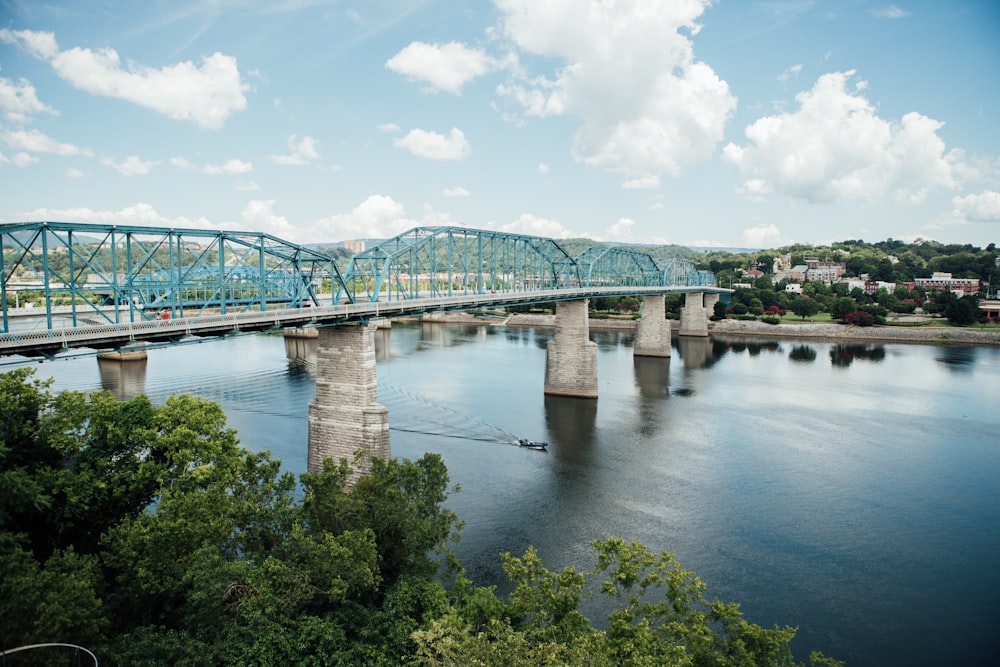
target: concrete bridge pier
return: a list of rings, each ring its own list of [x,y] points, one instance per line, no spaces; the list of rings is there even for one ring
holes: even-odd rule
[[[671,330],[670,321],[665,318],[665,297],[661,295],[647,295],[642,297],[642,317],[637,321],[633,352],[633,356],[666,357],[671,357]]]
[[[701,292],[690,292],[685,295],[685,307],[681,310],[679,336],[693,336],[708,337],[708,316],[705,301],[705,294]]]
[[[557,302],[555,318],[555,337],[547,343],[546,368],[544,394],[549,395],[570,396],[585,398],[597,398],[597,345],[589,340],[589,318],[588,311],[589,299],[578,300]]]
[[[353,461],[355,451],[361,449],[373,456],[388,458],[390,453],[388,410],[377,402],[376,355],[374,338],[376,325],[366,325],[319,327],[317,352],[316,397],[308,406],[308,470],[313,473],[322,470],[323,461],[328,458],[336,462],[343,458]],[[349,483],[350,487],[368,469],[355,470]]]

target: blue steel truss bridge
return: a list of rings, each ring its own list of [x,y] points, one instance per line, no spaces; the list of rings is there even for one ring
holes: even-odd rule
[[[0,224],[0,259],[2,319],[0,355],[53,356],[72,349],[121,350],[140,342],[178,343],[186,339],[307,326],[325,326],[451,310],[467,310],[607,296],[730,291],[716,287],[713,273],[699,270],[688,260],[655,261],[650,255],[618,247],[591,247],[574,258],[554,239],[458,227],[425,227],[412,229],[340,262],[333,256],[262,233],[55,222]]]

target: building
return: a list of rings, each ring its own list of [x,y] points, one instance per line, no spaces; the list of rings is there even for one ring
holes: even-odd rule
[[[365,251],[366,247],[365,240],[349,240],[342,243],[343,247],[355,254],[358,254]]]
[[[950,291],[954,293],[959,297],[967,295],[978,295],[980,286],[980,281],[976,279],[953,278],[951,273],[943,272],[934,272],[931,278],[915,278],[915,284],[928,290],[945,291]]]
[[[838,262],[822,261],[815,257],[805,257],[806,265],[806,280],[833,283],[846,273],[846,263]]]

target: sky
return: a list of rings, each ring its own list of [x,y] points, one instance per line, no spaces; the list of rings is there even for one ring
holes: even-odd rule
[[[1000,241],[1000,0],[934,0],[275,0],[0,0],[0,222],[55,221],[259,231],[302,244],[389,237],[417,226],[453,225],[548,237],[728,248],[774,248],[790,244],[923,239],[980,246]]]

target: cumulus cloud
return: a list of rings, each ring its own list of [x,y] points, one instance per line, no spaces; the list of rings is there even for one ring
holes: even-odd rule
[[[47,153],[65,156],[80,155],[91,155],[91,150],[80,148],[72,144],[60,142],[37,130],[27,130],[5,131],[0,130],[0,139],[13,150],[28,153]]]
[[[251,162],[246,162],[239,159],[233,158],[220,165],[205,165],[203,172],[207,174],[243,174],[253,172],[253,167]]]
[[[146,175],[152,170],[152,168],[158,165],[160,161],[147,161],[141,160],[137,155],[132,155],[120,162],[116,161],[112,158],[108,157],[103,158],[99,161],[105,165],[115,169],[125,176]]]
[[[402,204],[385,195],[371,195],[348,213],[335,215],[316,221],[305,234],[310,242],[365,238],[389,238],[417,226],[418,222],[407,217]]]
[[[32,84],[22,77],[15,81],[0,76],[0,110],[9,122],[20,124],[26,123],[32,115],[39,114],[58,115],[57,111],[41,102],[37,97],[36,92]]]
[[[66,176],[69,178],[81,178],[86,174],[82,170],[75,168],[68,168],[66,171]]]
[[[403,137],[393,140],[393,145],[399,148],[403,148],[418,156],[438,160],[459,160],[468,156],[471,152],[471,148],[462,131],[453,127],[446,136],[435,132],[418,129],[413,129]]]
[[[836,203],[857,200],[876,202],[890,198],[905,204],[921,203],[932,188],[956,188],[954,169],[955,155],[946,155],[944,142],[936,133],[944,124],[915,112],[907,113],[896,123],[879,118],[876,108],[861,94],[868,84],[860,80],[850,92],[847,86],[855,70],[822,75],[810,90],[797,94],[798,109],[794,112],[762,117],[745,129],[746,145],[728,144],[723,151],[723,160],[737,167],[740,174],[739,191],[750,199],[760,199],[769,194],[777,193],[813,202]]]
[[[785,242],[779,228],[773,224],[762,224],[755,227],[744,229],[742,237],[745,245],[752,248],[774,248],[781,247]]]
[[[414,41],[386,62],[386,67],[413,80],[424,81],[430,85],[424,89],[430,92],[447,92],[459,95],[463,85],[474,78],[488,72],[497,66],[496,61],[480,49],[472,49],[456,42],[451,42],[441,45]]]
[[[979,194],[972,194],[962,197],[953,197],[952,202],[955,213],[966,220],[976,222],[1000,222],[1000,192],[990,191],[985,191]]]
[[[559,62],[561,67],[550,76],[540,76],[512,67],[512,78],[498,88],[498,93],[526,116],[571,115],[582,120],[571,151],[577,160],[613,173],[623,174],[630,182],[662,175],[678,175],[689,166],[710,159],[736,106],[736,98],[709,65],[695,60],[691,38],[700,28],[696,21],[711,1],[635,0],[614,3],[576,0],[500,0],[496,3],[502,14],[500,30],[522,52]]]
[[[446,188],[442,191],[444,195],[450,197],[466,197],[470,196],[470,192],[466,188],[459,186],[454,187]]]
[[[550,166],[545,163],[539,163],[536,169],[538,173],[544,175],[550,173]]]
[[[275,200],[271,200],[252,200],[247,204],[242,213],[242,220],[246,228],[276,236],[288,240],[294,238],[298,233],[295,227],[283,216],[274,212]]]
[[[572,233],[558,221],[540,217],[530,214],[523,214],[512,222],[504,224],[498,226],[494,224],[488,227],[507,233],[520,234],[553,238],[568,238]]]
[[[631,242],[633,239],[632,230],[636,222],[628,218],[621,218],[607,230],[605,236],[608,241],[619,242]]]
[[[16,153],[11,157],[7,157],[0,151],[0,164],[10,164],[19,167],[25,167],[31,164],[38,162],[39,158],[22,151]]]
[[[316,148],[316,142],[314,138],[309,136],[304,137],[301,141],[297,141],[296,135],[291,135],[287,142],[290,153],[282,155],[271,155],[270,158],[273,163],[281,165],[301,166],[311,164],[320,158],[319,154]]]
[[[394,123],[382,123],[377,126],[377,129],[381,132],[385,133],[394,134],[400,132],[401,130],[400,126]]]
[[[248,88],[241,78],[236,59],[218,52],[202,58],[200,67],[188,60],[156,69],[129,62],[124,66],[117,52],[110,48],[95,50],[77,47],[60,51],[53,33],[26,30],[18,31],[1,29],[0,41],[21,46],[32,55],[50,65],[59,76],[80,90],[96,95],[122,99],[161,113],[173,119],[191,121],[205,129],[214,130],[220,129],[232,113],[243,110],[248,102],[243,94]]]
[[[161,215],[151,204],[140,202],[115,211],[107,210],[97,210],[86,207],[75,207],[63,209],[38,208],[23,215],[24,220],[71,220],[79,222],[165,227],[181,229],[214,229],[218,227],[204,218],[190,218],[182,216],[173,218]]]
[[[207,163],[200,166],[180,156],[169,159],[169,163],[181,171],[198,172],[208,175],[231,174],[243,174],[253,172],[253,166],[251,162],[246,162],[235,158],[228,160],[222,164],[215,164]]]
[[[660,177],[657,175],[647,175],[634,179],[628,180],[622,183],[622,187],[626,189],[654,189],[660,187]]]

